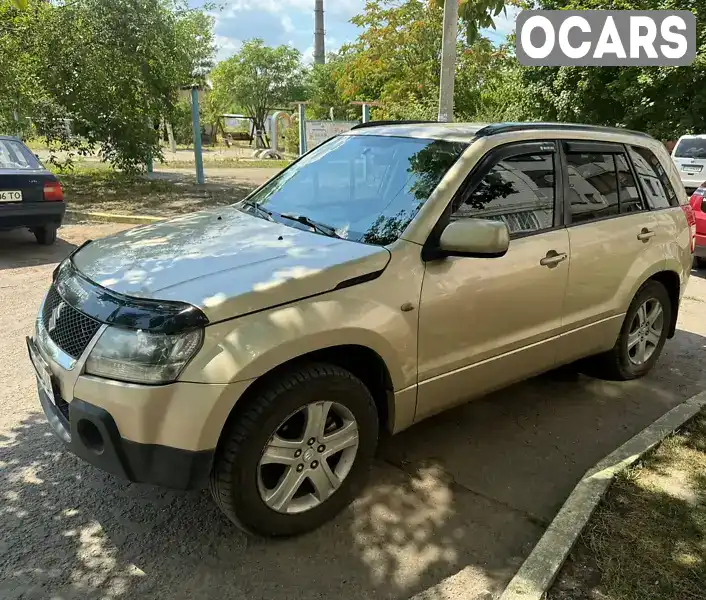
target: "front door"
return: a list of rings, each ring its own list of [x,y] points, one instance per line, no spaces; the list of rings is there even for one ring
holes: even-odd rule
[[[511,233],[510,249],[503,257],[491,258],[451,257],[427,262],[421,298],[418,342],[419,388],[416,418],[418,420],[475,396],[551,368],[556,358],[556,334],[560,327],[569,266],[569,240],[560,215],[558,157],[553,141],[505,146],[484,159],[454,200],[447,219],[484,218],[503,220]]]

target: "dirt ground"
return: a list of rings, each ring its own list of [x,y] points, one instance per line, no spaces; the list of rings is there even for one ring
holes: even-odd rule
[[[61,240],[52,248],[38,247],[28,232],[0,233],[0,382],[0,599],[136,598],[151,599],[230,598],[280,600],[345,598],[349,600],[405,599],[423,591],[425,600],[492,598],[503,589],[585,470],[668,410],[705,387],[706,333],[706,281],[696,274],[691,281],[681,314],[676,338],[669,342],[656,369],[645,379],[624,384],[594,380],[565,369],[514,386],[424,422],[384,443],[365,493],[333,523],[298,539],[276,542],[248,538],[222,518],[206,492],[180,493],[129,483],[99,471],[65,452],[47,425],[37,399],[33,375],[24,344],[56,263],[84,240],[104,236],[125,225],[71,225],[60,230]]]

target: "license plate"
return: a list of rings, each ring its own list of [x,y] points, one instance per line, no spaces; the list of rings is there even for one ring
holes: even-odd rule
[[[699,165],[683,165],[681,170],[691,173],[696,173],[701,171],[703,166]]]
[[[21,191],[0,191],[0,202],[18,202],[22,201],[23,196]]]
[[[27,338],[27,343],[30,359],[34,367],[38,383],[38,384],[51,401],[53,403],[55,403],[55,399],[51,373],[48,365],[44,359],[42,358],[33,341],[29,338]]]

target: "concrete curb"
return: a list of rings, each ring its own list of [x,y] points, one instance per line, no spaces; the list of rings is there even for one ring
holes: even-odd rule
[[[542,600],[549,589],[583,529],[618,472],[635,463],[646,452],[657,445],[700,411],[706,404],[706,392],[702,392],[671,410],[598,463],[584,475],[531,553],[502,594],[499,600]]]
[[[106,222],[134,224],[148,224],[158,222],[165,219],[163,217],[134,215],[124,215],[109,213],[80,211],[72,210],[67,210],[66,213],[69,217],[75,218]]]

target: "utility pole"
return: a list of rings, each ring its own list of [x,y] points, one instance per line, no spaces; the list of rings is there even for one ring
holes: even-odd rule
[[[315,31],[314,58],[315,64],[325,64],[325,39],[324,16],[323,0],[315,0]]]
[[[444,6],[440,87],[438,122],[452,122],[454,118],[454,101],[455,73],[457,46],[459,11],[458,0],[446,0]]]

